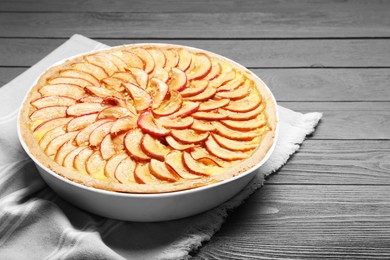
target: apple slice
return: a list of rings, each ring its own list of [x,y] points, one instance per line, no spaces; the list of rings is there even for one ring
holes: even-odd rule
[[[169,74],[165,69],[158,67],[156,67],[154,72],[152,78],[155,78],[160,80],[164,82],[165,83],[167,82],[169,78]]]
[[[116,154],[115,146],[113,142],[110,134],[107,134],[104,138],[101,143],[100,150],[101,155],[104,160],[107,160]]]
[[[217,77],[221,73],[222,69],[220,64],[216,62],[213,62],[212,60],[212,66],[210,71],[204,78],[205,80],[210,81]]]
[[[169,118],[175,118],[179,117],[183,118],[189,116],[193,113],[197,111],[200,105],[200,103],[199,102],[183,101],[181,108],[176,112],[170,115]]]
[[[86,96],[82,98],[77,100],[77,102],[82,103],[101,103],[103,102],[103,98],[102,97],[92,96]]]
[[[136,165],[136,162],[134,161],[129,157],[128,157],[124,159],[118,164],[118,165],[115,171],[115,178],[121,183],[125,183],[123,184],[130,183],[136,183],[135,176],[134,178],[134,173]]]
[[[81,87],[85,87],[90,85],[92,84],[88,81],[80,78],[68,77],[54,77],[56,78],[52,78],[47,81],[48,83],[53,85],[60,84],[68,84],[75,85]]]
[[[171,130],[164,128],[161,124],[160,126],[159,122],[154,119],[153,114],[149,111],[151,110],[147,110],[140,115],[137,122],[138,126],[146,133],[148,133],[154,136],[165,136],[169,134]]]
[[[178,50],[179,58],[179,62],[176,67],[183,71],[185,71],[190,67],[192,60],[192,56],[190,52],[185,49],[180,49]]]
[[[126,108],[130,113],[134,114],[138,113],[137,112],[133,104],[133,101],[115,97],[107,97],[103,100],[102,104],[109,106],[118,106],[124,108]]]
[[[55,84],[57,85],[46,85],[41,87],[38,91],[42,96],[62,96],[69,97],[74,99],[78,99],[82,98],[86,94],[83,88],[80,87],[75,85],[59,84]]]
[[[239,141],[230,139],[219,135],[214,133],[212,133],[212,135],[216,142],[222,147],[229,150],[234,151],[247,151],[255,149],[258,145],[260,140],[258,136],[251,141]]]
[[[103,87],[89,86],[87,87],[85,87],[85,91],[93,95],[100,97],[111,97],[113,96],[119,98],[123,98],[124,96],[123,94],[118,91],[114,90],[110,90]]]
[[[113,121],[109,119],[102,119],[90,124],[79,132],[75,139],[77,145],[82,145],[88,142],[91,134],[96,128],[108,122]]]
[[[201,93],[206,89],[208,85],[208,81],[206,80],[193,80],[195,81],[191,81],[190,85],[188,87],[181,91],[181,93],[182,97],[189,97],[197,95]]]
[[[146,88],[147,91],[150,95],[152,99],[152,108],[154,109],[160,106],[163,101],[167,95],[168,93],[168,85],[164,82],[158,79],[154,78],[152,78],[149,83],[149,85],[147,89]]]
[[[54,158],[55,162],[56,162],[60,165],[63,165],[64,160],[67,155],[72,151],[78,147],[73,144],[73,140],[72,140],[65,142],[58,150]]]
[[[89,63],[97,66],[102,68],[105,71],[108,76],[110,76],[115,73],[118,69],[111,60],[102,55],[96,54],[98,55],[90,55],[85,57],[85,58]]]
[[[127,132],[125,132],[115,135],[112,136],[112,140],[116,151],[118,153],[124,152],[125,150],[124,142],[124,138]]]
[[[233,130],[225,126],[219,122],[215,121],[211,123],[215,126],[215,128],[216,132],[221,135],[230,139],[237,140],[242,140],[244,141],[251,140],[259,135],[262,131],[258,130],[260,131],[254,130],[256,131],[248,131],[242,132],[244,131],[239,131]]]
[[[193,124],[194,120],[192,117],[188,117],[182,118],[179,117],[173,118],[162,117],[156,120],[164,127],[174,129],[186,129],[190,127]]]
[[[127,64],[121,59],[118,57],[114,55],[112,55],[108,53],[100,53],[99,55],[104,57],[105,58],[109,60],[114,64],[117,69],[117,71],[125,71],[125,68],[127,68]]]
[[[192,173],[187,170],[183,164],[182,153],[178,151],[172,151],[171,153],[166,156],[165,165],[166,163],[167,168],[174,172],[182,178],[185,179],[195,179],[200,178],[200,176]]]
[[[143,89],[147,89],[146,88],[148,84],[149,77],[147,73],[144,70],[136,68],[128,68],[128,69],[132,74],[136,80],[138,84],[135,85],[137,85]]]
[[[176,67],[179,61],[179,56],[176,50],[172,49],[167,49],[169,50],[163,50],[163,53],[166,59],[166,62],[164,68],[169,71],[171,68]]]
[[[188,153],[187,152],[183,152],[182,156],[185,167],[191,172],[195,174],[206,176],[210,176],[211,175],[220,173],[223,169],[222,167],[216,166],[207,165],[197,161]]]
[[[64,117],[60,118],[55,118],[44,122],[39,125],[34,129],[33,130],[33,135],[37,140],[38,141],[49,131],[59,126],[62,126],[66,124],[71,120],[72,120],[72,117],[66,118],[67,117]]]
[[[31,129],[34,129],[42,123],[55,118],[66,117],[66,112],[68,108],[67,106],[54,106],[50,107],[46,107],[35,110],[30,116],[31,122],[32,120],[31,126],[30,124]]]
[[[65,143],[70,140],[73,140],[75,136],[76,136],[78,132],[70,132],[62,135],[58,136],[50,141],[47,145],[44,151],[49,157],[51,157],[55,156],[60,147]]]
[[[155,184],[159,182],[159,180],[155,177],[151,173],[149,169],[149,163],[138,163],[136,166],[135,170],[134,177],[137,183],[142,184]]]
[[[251,93],[251,94],[242,99],[231,101],[228,105],[223,108],[234,112],[247,112],[253,110],[259,106],[261,104],[262,100],[258,94],[256,93]]]
[[[95,128],[91,133],[89,137],[89,143],[90,145],[95,147],[99,146],[102,142],[105,136],[109,134],[112,126],[113,122],[107,122]]]
[[[114,77],[110,77],[102,80],[102,84],[103,83],[100,87],[109,90],[114,90],[120,92],[121,92],[125,89],[124,88],[122,85],[123,83],[127,83],[126,82],[120,79]],[[134,79],[134,84],[139,84],[135,81]],[[131,83],[133,83],[132,81]]]
[[[87,62],[81,62],[77,63],[71,64],[71,68],[75,70],[79,70],[80,71],[85,72],[93,76],[99,80],[103,80],[102,79],[107,77],[108,75],[101,67],[91,64]]]
[[[264,114],[260,114],[255,118],[244,121],[228,120],[221,120],[221,123],[230,128],[236,130],[243,131],[257,129],[262,127],[267,124]]]
[[[152,55],[147,51],[141,48],[135,48],[130,51],[138,56],[139,56],[144,63],[144,71],[149,74],[150,73],[154,70],[155,66],[155,62]]]
[[[209,133],[200,133],[195,131],[191,129],[188,129],[184,130],[172,130],[171,133],[172,137],[173,137],[178,141],[187,144],[192,144],[199,143],[205,140],[206,140],[209,135]]]
[[[141,142],[141,147],[144,152],[149,156],[158,160],[162,160],[163,161],[165,157],[170,151],[170,149],[164,145],[157,139],[148,134],[145,134],[142,139]]]
[[[76,155],[74,159],[73,166],[76,170],[80,172],[80,173],[87,174],[86,163],[88,159],[92,154],[93,152],[93,150],[88,147],[87,148],[82,150],[79,154]]]
[[[164,54],[164,53],[157,49],[155,49],[151,48],[146,50],[150,53],[154,60],[155,64],[155,68],[161,68],[165,67],[166,62],[166,58]]]
[[[141,111],[145,110],[150,107],[152,103],[152,99],[148,92],[147,92],[143,89],[133,84],[129,83],[123,85],[125,86],[125,87],[131,96],[133,98],[135,107],[137,111]]]
[[[231,80],[235,79],[236,74],[234,70],[231,70],[226,73],[222,74],[221,74],[216,78],[214,80],[210,81],[210,85],[211,85],[216,88],[218,88],[227,82],[231,81]]]
[[[99,151],[96,151],[92,153],[86,161],[86,169],[87,173],[96,179],[102,180],[106,180],[107,178],[105,175],[104,170],[106,163],[106,162],[102,157]]]
[[[248,89],[252,87],[252,85],[251,81],[246,80],[246,78],[240,73],[241,74],[236,74],[236,75],[234,79],[219,87],[218,87],[217,91],[223,93],[221,92],[225,92],[224,94],[232,92],[242,87],[244,88],[248,88]],[[237,94],[238,93],[234,94],[237,95]]]
[[[107,107],[99,103],[79,103],[68,107],[66,111],[66,114],[69,116],[79,116],[96,113],[102,111],[102,110]]]
[[[196,95],[184,98],[186,99],[184,100],[193,101],[202,101],[207,100],[211,98],[215,95],[217,91],[216,88],[209,85],[204,91]]]
[[[122,60],[126,63],[128,68],[135,68],[144,69],[144,64],[142,60],[136,55],[133,53],[125,51],[117,51],[119,52],[110,53],[115,56],[116,56]]]
[[[131,83],[136,85],[139,83],[136,80],[134,75],[130,72],[126,71],[127,72],[118,72],[112,75],[111,79],[117,79],[123,82],[124,83]],[[109,79],[108,77],[107,79]],[[105,81],[104,79],[103,81]]]
[[[67,123],[66,128],[68,132],[80,130],[86,127],[96,121],[97,117],[97,113],[93,114],[91,114],[73,118]]]
[[[120,153],[111,157],[107,162],[104,168],[105,175],[111,179],[112,179],[116,180],[115,175],[115,171],[120,162],[129,156],[125,153]]]
[[[234,120],[238,120],[242,121],[251,119],[257,117],[264,109],[265,107],[262,103],[261,105],[254,109],[254,110],[247,112],[240,113],[238,112],[234,112],[226,110],[224,110],[224,114],[225,112],[228,116],[228,119]]]
[[[132,129],[127,132],[124,138],[124,145],[126,150],[128,154],[136,160],[141,161],[149,161],[150,157],[146,154],[143,151],[141,147],[141,142],[143,135],[142,131],[139,129]]]
[[[205,120],[195,119],[193,124],[192,124],[191,128],[197,131],[206,132],[216,131],[215,130],[215,128],[212,122]]]
[[[131,115],[124,117],[120,118],[113,123],[111,130],[111,134],[116,135],[127,131],[136,127],[137,125],[137,116],[133,115]]]
[[[77,148],[73,150],[65,156],[65,157],[62,164],[65,167],[70,169],[74,169],[74,162],[75,158],[79,153],[85,149],[88,149],[85,147],[77,147]]]
[[[60,71],[60,75],[64,77],[70,77],[79,78],[83,79],[87,81],[92,85],[98,86],[100,83],[98,79],[94,76],[90,74],[83,71],[71,69],[67,69]]]
[[[170,115],[174,113],[179,110],[182,104],[182,98],[179,92],[175,90],[170,90],[169,93],[169,98],[164,100],[157,109],[153,109],[153,113],[159,116],[165,116]]]
[[[223,107],[229,104],[230,100],[231,99],[223,99],[215,100],[211,99],[211,100],[206,101],[200,104],[198,111],[209,111]]]
[[[63,128],[63,126],[59,126],[49,131],[45,134],[43,136],[40,140],[39,142],[39,146],[43,149],[41,150],[45,150],[48,145],[51,141],[57,137],[62,135],[66,133],[66,132]]]
[[[177,141],[171,136],[166,136],[165,139],[169,146],[176,150],[187,150],[191,149],[195,147],[197,147],[197,145],[193,144],[184,144]]]
[[[196,160],[208,165],[213,165],[222,167],[226,168],[230,167],[232,163],[224,160],[211,154],[204,148],[200,147],[195,147],[191,152],[191,156]]]
[[[192,114],[192,118],[193,117],[197,119],[210,120],[220,120],[225,119],[228,117],[227,114],[223,113],[222,109],[221,111],[217,111],[203,112],[198,111]]]
[[[169,170],[166,166],[164,162],[159,161],[155,159],[151,159],[149,166],[150,173],[156,177],[158,179],[170,182],[175,182],[179,180],[179,176],[176,174],[170,171]]]
[[[217,98],[222,98],[220,99],[227,98],[233,100],[237,99],[241,99],[248,95],[249,95],[249,87],[244,85],[244,86],[241,87],[236,89],[236,90],[231,91],[217,92],[218,93],[214,96]]]
[[[126,108],[118,106],[112,106],[110,107],[106,107],[106,108],[99,112],[97,117],[98,119],[109,118],[121,118],[127,116],[136,116]]]
[[[179,92],[185,89],[187,82],[187,78],[185,72],[181,70],[176,68],[172,68],[169,73],[169,78],[168,83],[169,89],[171,89],[179,91]]]
[[[228,161],[239,160],[245,159],[249,157],[249,154],[245,153],[246,152],[234,151],[234,152],[223,148],[218,144],[212,136],[209,136],[205,143],[206,148],[208,152],[220,158]]]
[[[210,71],[212,66],[211,67],[211,62],[208,56],[204,54],[200,53],[199,53],[192,56],[192,62],[190,68],[186,71],[187,77],[188,80],[192,80],[199,79],[207,75]]]

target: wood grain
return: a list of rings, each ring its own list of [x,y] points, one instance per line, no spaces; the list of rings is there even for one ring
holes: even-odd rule
[[[68,37],[75,33],[80,33],[89,37],[116,38],[286,38],[349,37],[390,37],[390,17],[386,8],[379,6],[378,10],[371,10],[363,7],[360,12],[340,11],[336,8],[325,10],[318,8],[315,13],[308,12],[303,8],[295,13],[289,10],[279,13],[245,12],[223,13],[156,13],[152,15],[148,13],[30,13],[2,13],[0,17],[0,36],[5,37]]]
[[[390,198],[388,194],[389,186],[368,186],[288,185],[266,185],[250,197],[247,202],[231,214],[221,230],[214,235],[212,240],[204,245],[194,259],[285,259],[342,258],[347,257],[355,259],[383,259],[390,255],[390,238],[388,230],[390,226]]]

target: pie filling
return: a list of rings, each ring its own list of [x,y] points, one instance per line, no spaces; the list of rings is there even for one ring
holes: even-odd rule
[[[25,116],[20,123],[25,129],[23,136],[29,148],[35,147],[33,154],[40,158],[41,162],[61,175],[86,185],[111,190],[131,192],[162,192],[186,189],[210,184],[225,178],[217,179],[233,169],[229,177],[239,174],[260,161],[271,147],[275,135],[276,121],[275,105],[264,85],[246,70],[216,55],[184,47],[151,45],[121,47],[82,56],[68,61],[47,71],[32,89],[23,107]],[[29,135],[35,140],[27,142]],[[143,185],[149,189],[141,189]]]

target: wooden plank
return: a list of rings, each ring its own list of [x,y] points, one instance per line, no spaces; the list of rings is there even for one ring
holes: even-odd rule
[[[26,70],[26,68],[0,68],[0,87],[1,87],[9,82]]]
[[[247,13],[242,12],[226,13],[156,13],[152,15],[148,13],[14,13],[3,13],[0,17],[0,34],[4,37],[68,37],[75,33],[83,34],[89,37],[116,38],[244,38],[261,38],[334,37],[390,37],[390,18],[387,5],[383,5],[380,10],[371,10],[367,4],[367,8],[362,8],[360,12],[340,11],[334,8],[326,10],[317,9],[315,14],[308,12],[303,8],[294,13],[290,10],[280,13],[251,12]]]
[[[221,230],[214,235],[211,241],[205,244],[195,256],[199,259],[312,259],[329,258],[337,259],[341,258],[362,259],[386,259],[390,254],[390,199],[388,186],[329,186],[315,185],[311,186],[289,185],[266,185],[247,200],[245,204],[231,214]]]
[[[292,156],[285,166],[267,179],[267,184],[330,184],[339,185],[343,184],[352,185],[378,184],[379,185],[390,185],[390,164],[386,163],[390,158],[390,141],[383,141],[365,140],[361,141],[333,140],[306,140],[300,148],[298,152]]]
[[[325,67],[390,67],[390,40],[381,39],[359,40],[353,40],[349,39],[337,40],[145,40],[130,40],[126,39],[118,40],[109,40],[101,39],[100,41],[108,45],[113,46],[125,44],[145,42],[159,42],[172,43],[191,46],[211,51],[228,57],[248,67],[274,68],[275,67],[308,67],[312,68]],[[62,43],[65,39],[0,39],[0,55],[2,58],[0,61],[0,66],[21,66],[32,65]]]

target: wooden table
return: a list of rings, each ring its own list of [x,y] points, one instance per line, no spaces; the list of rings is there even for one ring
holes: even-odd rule
[[[272,89],[280,105],[302,112],[317,111],[324,112],[324,116],[315,134],[306,140],[300,149],[279,172],[271,177],[263,188],[251,196],[246,203],[231,213],[221,230],[197,252],[193,253],[195,259],[306,258],[366,258],[379,259],[390,258],[390,1],[373,0],[338,1],[302,0],[258,1],[252,0],[200,1],[160,0],[144,1],[108,0],[86,1],[41,0],[37,1],[1,0],[0,5],[0,86],[6,83],[43,57],[73,34],[79,33],[111,45],[138,42],[170,42],[203,48],[229,57],[248,67],[262,78]]]

